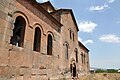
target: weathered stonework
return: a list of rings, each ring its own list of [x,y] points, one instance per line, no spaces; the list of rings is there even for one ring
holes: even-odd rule
[[[56,79],[60,80],[58,79],[65,77],[70,77],[75,75],[75,77],[78,75],[89,72],[89,51],[83,44],[78,41],[78,29],[72,10],[68,9],[63,9],[55,10],[51,3],[49,2],[39,4],[34,0],[0,0],[0,80],[46,80],[51,79],[49,80]],[[23,42],[20,43],[24,44],[22,46],[11,44],[11,40],[15,33],[15,25],[16,21],[19,16],[21,17],[19,19],[23,18],[25,22],[24,26],[25,30],[18,33],[16,33],[17,37],[21,33],[20,37],[23,36]],[[35,42],[36,28],[40,28],[40,42],[39,51],[35,50],[34,51],[34,46],[37,46],[33,43]],[[48,55],[48,39],[49,35],[51,36],[52,40],[52,45],[50,48],[50,50],[52,46],[52,54]],[[75,69],[72,67],[76,66]],[[85,56],[81,56],[81,55],[81,54]],[[82,59],[84,60],[82,63]]]

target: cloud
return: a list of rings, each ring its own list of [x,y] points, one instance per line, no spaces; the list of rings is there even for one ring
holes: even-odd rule
[[[85,46],[87,44],[92,44],[94,42],[91,40],[88,40],[84,41]]]
[[[110,7],[108,5],[104,4],[105,5],[96,6],[92,6],[88,9],[91,11],[101,11],[106,9]]]
[[[97,24],[90,21],[81,21],[83,22],[79,22],[78,25],[79,31],[84,32],[88,32],[88,33],[93,31],[97,25]]]
[[[92,6],[88,9],[91,11],[102,11],[111,7],[107,6],[111,3],[115,2],[115,0],[106,0],[108,2],[103,4],[104,5]]]
[[[106,0],[109,2],[107,3],[112,3],[116,1],[114,0]]]
[[[46,2],[51,0],[35,0],[38,2]]]
[[[120,43],[120,37],[117,36],[112,34],[107,34],[109,35],[103,35],[98,39],[104,42],[111,43]]]
[[[115,22],[118,24],[120,24],[120,21]]]
[[[90,44],[94,43],[93,42],[92,40],[88,40],[84,41],[79,37],[78,36],[78,41],[79,41],[85,45]]]

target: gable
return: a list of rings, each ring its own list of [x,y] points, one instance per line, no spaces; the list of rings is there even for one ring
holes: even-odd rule
[[[49,0],[48,2],[40,3],[40,4],[46,11],[50,13],[50,12],[54,12],[55,10],[55,9],[51,3],[50,2]]]
[[[79,41],[78,40],[79,47],[88,53],[90,51]]]
[[[79,31],[78,26],[75,19],[74,15],[71,9],[61,9],[62,13],[63,14],[67,14],[67,16],[68,16],[66,20],[69,20],[70,22],[70,23],[74,24],[75,27],[77,31]]]

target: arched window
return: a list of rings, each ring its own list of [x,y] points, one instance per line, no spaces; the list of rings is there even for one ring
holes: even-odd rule
[[[24,42],[24,38],[25,32],[26,23],[25,19],[21,16],[18,16],[15,21],[14,26],[13,32],[13,36],[11,37],[10,44],[15,45],[21,47],[23,47]]]
[[[75,52],[76,56],[76,63],[78,63],[78,53],[77,48]]]
[[[65,57],[68,61],[68,44],[65,44]]]
[[[52,37],[49,33],[47,41],[47,55],[52,55],[52,48],[53,44],[52,39]]]
[[[39,52],[40,52],[41,40],[41,31],[39,27],[36,27],[35,30],[34,39],[34,43],[33,50]]]

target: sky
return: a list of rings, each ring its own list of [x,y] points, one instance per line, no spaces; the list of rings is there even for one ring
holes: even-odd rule
[[[102,68],[118,68],[116,69],[120,68],[120,0],[48,0],[52,3],[54,7],[59,8],[63,8],[72,9],[79,29],[78,36],[79,41],[80,41],[91,51],[89,52],[90,58],[90,65],[91,67]],[[44,2],[49,1],[47,0],[36,0],[39,2]]]

